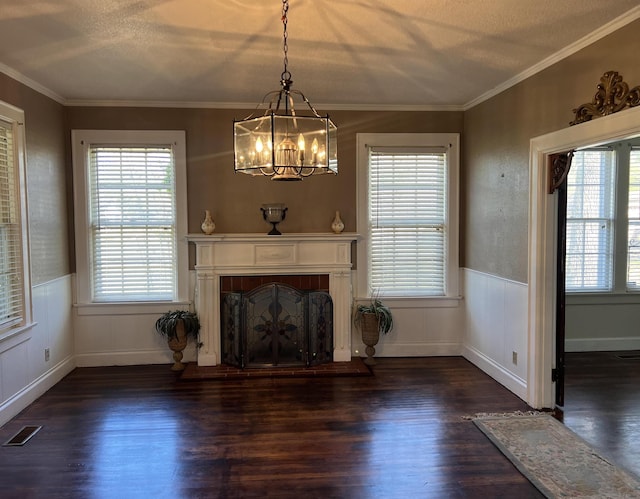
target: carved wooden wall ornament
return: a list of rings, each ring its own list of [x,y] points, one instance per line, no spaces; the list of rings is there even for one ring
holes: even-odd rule
[[[572,159],[575,151],[570,151],[568,152],[558,153],[549,155],[549,194],[553,194],[557,188],[561,186],[566,179],[570,170]]]
[[[608,71],[600,78],[600,82],[597,86],[597,91],[591,103],[586,103],[573,110],[575,114],[575,119],[569,123],[571,126],[588,121],[595,117],[595,118],[612,114],[622,110],[640,105],[640,85],[629,90],[629,85],[623,81],[623,77],[615,71]]]

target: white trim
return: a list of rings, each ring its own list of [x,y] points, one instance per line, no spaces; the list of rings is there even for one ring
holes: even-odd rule
[[[390,358],[399,357],[426,357],[449,356],[461,356],[461,346],[459,342],[412,342],[410,343],[397,343],[384,345],[384,357]],[[382,345],[375,348],[382,348]],[[364,351],[364,344],[362,348]],[[381,342],[385,340],[381,339]],[[366,357],[364,354],[362,357]]]
[[[462,347],[462,356],[522,399],[526,401],[527,391],[527,381],[510,372],[492,359],[475,349],[466,345]]]
[[[166,348],[155,350],[143,350],[118,352],[118,351],[88,353],[76,354],[74,358],[77,367],[121,366],[128,365],[139,365],[168,364],[172,362],[172,353],[167,346]],[[186,351],[183,360],[186,362],[195,360],[195,356]],[[192,345],[189,345],[188,350],[191,350]]]
[[[64,98],[58,94],[14,69],[0,62],[0,72],[34,90],[52,99],[60,104],[65,105],[66,103]]]
[[[528,269],[529,296],[528,323],[528,385],[526,401],[534,408],[554,407],[554,387],[551,381],[550,373],[554,362],[555,317],[555,284],[556,196],[552,196],[547,193],[547,155],[575,148],[602,144],[640,135],[640,107],[637,107],[531,139],[530,148],[529,254]]]
[[[357,256],[358,260],[356,296],[361,297],[367,297],[369,293],[368,272],[368,249],[369,237],[367,208],[368,204],[368,163],[369,159],[368,148],[372,146],[391,147],[413,147],[452,146],[448,149],[447,208],[446,214],[448,230],[447,251],[447,280],[446,284],[447,296],[437,298],[459,298],[459,187],[460,135],[456,133],[357,133],[356,138],[356,207],[357,231],[362,237],[357,246]]]
[[[17,157],[17,177],[19,192],[19,213],[22,248],[22,267],[21,271],[23,280],[23,319],[19,326],[3,330],[1,334],[5,336],[12,336],[12,330],[23,331],[33,326],[33,308],[31,292],[31,276],[29,224],[28,194],[26,168],[27,162],[25,129],[26,131],[25,115],[23,110],[0,100],[0,117],[13,125],[14,140]]]
[[[218,102],[198,101],[194,102],[188,101],[154,101],[132,100],[89,100],[71,99],[65,101],[65,105],[72,107],[130,107],[153,108],[182,108],[246,110],[251,111],[255,109],[258,102]],[[337,104],[333,103],[319,104],[314,103],[314,108],[321,113],[327,111],[448,111],[452,112],[465,110],[461,104]]]
[[[189,235],[188,239],[196,244],[196,259],[195,266],[197,278],[195,308],[200,320],[200,338],[202,345],[198,352],[198,366],[215,365],[221,363],[221,327],[219,315],[221,294],[220,277],[227,275],[282,275],[329,274],[329,293],[333,301],[333,362],[349,361],[351,357],[352,293],[351,247],[353,241],[358,241],[358,234],[353,233],[329,234],[299,234],[283,235],[274,237],[264,234],[219,234],[207,236],[200,234]]]
[[[614,351],[627,351],[640,350],[640,337],[626,338],[620,337],[618,338],[589,338],[567,339],[565,342],[565,352]]]
[[[521,82],[540,72],[586,47],[607,36],[621,28],[640,18],[640,6],[637,6],[613,20],[580,39],[525,70],[520,73],[463,105],[462,107],[464,111],[468,110],[485,101],[499,94]]]
[[[75,361],[73,356],[69,356],[54,367],[30,383],[24,388],[9,398],[0,405],[0,427],[9,421],[41,396],[60,381],[76,367]]]
[[[463,104],[444,104],[440,105],[428,104],[321,104],[317,103],[313,106],[319,110],[376,111],[466,111],[510,88],[608,35],[634,21],[640,17],[640,5],[632,9],[589,34],[481,95]],[[127,100],[67,99],[5,64],[0,63],[0,72],[65,106],[76,107],[132,107],[177,108],[230,109],[244,109],[251,110],[255,109],[257,102],[246,103],[234,102],[147,101]]]
[[[520,286],[527,286],[527,283],[510,279],[500,276],[486,272],[473,269],[465,267],[461,267],[461,270],[478,275],[484,276],[489,278],[498,280],[507,283]]]
[[[567,305],[576,306],[612,305],[629,304],[640,304],[640,293],[635,292],[633,293],[567,293],[565,301]]]
[[[89,181],[85,164],[88,147],[93,143],[142,144],[175,144],[176,213],[177,277],[177,295],[175,303],[187,303],[189,299],[188,244],[186,237],[188,224],[187,213],[186,150],[186,133],[181,130],[159,130],[155,131],[139,130],[72,130],[72,153],[74,184],[74,218],[76,230],[76,253],[77,269],[76,276],[77,300],[79,304],[88,304],[95,305],[91,301],[90,266],[90,253],[88,231],[89,200],[87,194],[89,187]],[[109,305],[117,306],[116,302]]]
[[[100,303],[74,303],[73,307],[76,308],[78,316],[93,315],[103,316],[112,315],[116,315],[120,316],[125,315],[156,315],[161,314],[170,309],[181,308],[188,309],[192,305],[191,301],[161,301],[157,302],[128,302],[120,303],[116,302]]]

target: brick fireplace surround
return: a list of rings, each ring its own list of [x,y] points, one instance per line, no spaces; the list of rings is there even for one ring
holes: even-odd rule
[[[311,233],[307,234],[285,234],[278,236],[255,234],[225,234],[213,235],[191,234],[186,238],[196,246],[196,292],[195,307],[200,319],[202,347],[198,351],[198,366],[214,366],[219,364],[221,359],[220,322],[220,308],[221,278],[249,276],[257,278],[250,281],[264,281],[263,276],[307,276],[328,275],[328,290],[333,302],[334,338],[333,362],[346,362],[351,360],[351,305],[352,301],[351,272],[351,245],[359,237],[354,233]]]

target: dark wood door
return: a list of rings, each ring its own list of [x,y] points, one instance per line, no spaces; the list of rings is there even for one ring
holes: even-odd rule
[[[564,350],[565,334],[566,265],[567,249],[567,178],[573,157],[573,151],[549,155],[549,194],[557,194],[558,207],[556,261],[556,323],[555,366],[551,373],[551,379],[556,383],[556,406],[564,407],[564,376],[565,354]]]
[[[555,405],[561,408],[564,406],[565,362],[565,323],[566,285],[566,241],[567,219],[567,179],[574,151],[562,152],[549,156],[550,187],[549,192],[557,195],[557,219],[556,300],[555,365],[551,373],[552,379],[555,383]]]
[[[567,209],[567,185],[566,180],[557,188],[558,202],[557,231],[557,260],[556,264],[557,268],[556,299],[556,340],[555,347],[556,351],[555,360],[555,367],[552,373],[552,379],[556,382],[555,401],[556,406],[564,407],[565,356],[565,328],[566,280],[566,231]]]

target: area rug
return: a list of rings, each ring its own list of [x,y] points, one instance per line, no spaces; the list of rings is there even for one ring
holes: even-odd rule
[[[637,477],[617,466],[597,452],[588,444],[564,425],[549,415],[540,413],[533,415],[525,414],[505,415],[496,417],[490,415],[473,418],[474,423],[546,497],[553,498],[640,498],[640,482]]]
[[[372,372],[360,357],[354,357],[350,362],[333,362],[310,367],[273,367],[241,369],[227,365],[209,366],[199,366],[194,363],[188,363],[180,378],[186,380],[219,379],[217,380],[232,379],[265,378],[335,377],[342,376],[371,376]]]

